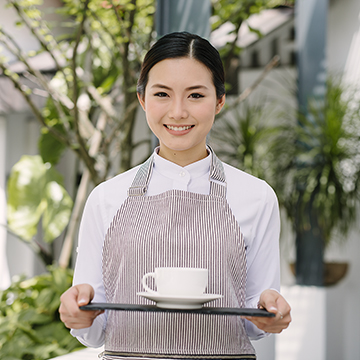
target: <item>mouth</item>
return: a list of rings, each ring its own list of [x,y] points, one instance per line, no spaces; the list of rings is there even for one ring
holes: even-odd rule
[[[188,130],[194,127],[196,125],[180,126],[165,125],[167,124],[163,125],[168,129],[174,131],[183,131]]]

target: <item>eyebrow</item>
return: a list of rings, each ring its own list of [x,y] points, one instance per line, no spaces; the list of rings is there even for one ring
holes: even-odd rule
[[[206,86],[202,85],[195,85],[193,86],[188,87],[184,90],[190,91],[188,90],[206,89],[209,89]],[[172,90],[173,89],[163,84],[155,84],[150,87],[152,88],[159,88],[168,90]]]

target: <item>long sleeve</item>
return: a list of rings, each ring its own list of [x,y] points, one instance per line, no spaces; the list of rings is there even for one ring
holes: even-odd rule
[[[262,291],[269,289],[274,289],[279,291],[280,287],[279,234],[280,236],[280,221],[279,208],[277,198],[271,187],[263,181],[244,173],[240,174],[238,170],[226,165],[225,167],[228,184],[228,193],[227,198],[237,220],[244,235],[246,248],[247,260],[247,274],[246,307],[256,308]],[[248,336],[252,339],[259,339],[267,335],[264,331],[260,330],[250,322],[246,320],[246,329]]]
[[[254,228],[255,232],[252,244],[249,248],[247,256],[248,261],[247,284],[247,295],[246,306],[252,308],[257,306],[261,292],[267,289],[271,289],[280,290],[279,244],[278,244],[280,229],[279,211],[276,198],[272,191],[267,190],[266,200],[262,209],[259,209],[257,224]],[[263,337],[266,333],[257,329],[255,325],[247,321],[246,329],[249,337],[252,339],[258,339]]]
[[[102,241],[105,230],[103,224],[101,206],[99,200],[99,189],[95,189],[89,197],[86,204],[81,222],[79,234],[79,239],[77,259],[74,274],[73,285],[86,283],[91,285],[94,289],[95,293],[94,302],[105,302],[105,295],[102,280],[101,255],[102,251]],[[77,337],[80,342],[86,346],[98,347],[104,344],[104,328],[106,321],[106,315],[102,314],[96,318],[92,326],[89,328],[71,331],[72,335]]]

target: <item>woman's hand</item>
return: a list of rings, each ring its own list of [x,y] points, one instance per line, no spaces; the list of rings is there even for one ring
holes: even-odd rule
[[[99,310],[90,311],[86,310],[80,310],[79,306],[87,305],[94,297],[94,290],[92,286],[88,284],[80,284],[72,287],[62,294],[60,298],[61,302],[60,309],[59,307],[60,318],[67,328],[76,329],[80,329],[90,327],[97,316],[104,312]]]
[[[259,303],[259,307],[265,309],[270,312],[275,314],[277,316],[271,318],[263,317],[244,317],[248,320],[255,324],[259,329],[269,333],[280,333],[289,326],[291,320],[291,316],[290,314],[291,308],[283,296],[274,290],[266,290],[261,293]]]

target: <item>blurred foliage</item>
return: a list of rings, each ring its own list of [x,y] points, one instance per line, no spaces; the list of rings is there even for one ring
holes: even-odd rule
[[[309,229],[311,216],[315,214],[321,230],[325,245],[336,235],[339,239],[343,239],[356,218],[356,203],[360,195],[360,109],[359,102],[355,100],[357,91],[343,84],[336,77],[328,77],[325,100],[309,99],[307,113],[297,113],[293,119],[287,118],[285,124],[278,127],[279,132],[270,150],[274,156],[272,179],[272,184],[276,190],[280,201],[294,225],[297,232]],[[311,203],[311,212],[305,211]]]
[[[211,132],[211,141],[220,145],[216,152],[220,158],[233,166],[262,179],[267,179],[269,169],[272,159],[269,151],[269,144],[271,140],[275,135],[278,129],[269,125],[269,117],[271,117],[271,112],[269,106],[259,105],[250,105],[248,101],[243,101],[239,106],[223,117],[217,118],[214,126]]]
[[[7,290],[0,292],[0,360],[43,360],[66,354],[72,351],[84,348],[69,332],[60,320],[58,310],[60,303],[60,295],[71,286],[72,278],[72,271],[49,266],[49,273],[29,279],[19,278]]]
[[[64,0],[62,7],[52,8],[46,7],[43,0],[28,0],[24,1],[8,0],[8,6],[13,8],[18,16],[17,25],[27,28],[29,32],[41,45],[41,50],[24,53],[6,28],[0,28],[0,43],[24,65],[25,70],[21,77],[12,71],[5,58],[0,58],[0,65],[4,75],[10,79],[26,100],[42,128],[39,149],[44,162],[58,163],[65,149],[72,149],[90,173],[92,181],[95,185],[106,179],[109,175],[127,170],[132,166],[132,151],[139,145],[134,143],[133,134],[137,108],[136,84],[141,62],[145,52],[155,38],[154,27],[155,0]],[[46,76],[32,66],[31,60],[40,53],[46,54],[47,64],[53,67],[55,75]],[[47,97],[46,105],[39,107],[33,95],[39,93]],[[52,9],[57,16],[51,18],[47,16]],[[23,77],[30,81],[25,86]]]
[[[224,118],[216,121],[210,137],[219,148],[218,155],[225,161],[249,173],[266,180],[276,191],[280,204],[285,210],[297,233],[309,230],[312,217],[316,217],[325,246],[333,239],[341,240],[345,238],[350,227],[356,219],[357,202],[360,197],[360,105],[356,98],[358,91],[342,84],[340,80],[330,76],[326,85],[325,100],[309,99],[306,115],[294,109],[288,109],[279,113],[270,109],[265,100],[261,106],[250,106],[242,102],[237,110],[233,111]]]
[[[62,176],[58,172],[50,163],[44,163],[40,156],[24,156],[13,166],[8,181],[8,224],[11,230],[18,236],[27,241],[31,241],[38,231],[38,224],[42,219],[42,231],[43,239],[47,242],[51,242],[58,237],[67,225],[71,214],[72,204],[71,198],[63,186]]]
[[[279,6],[293,6],[295,1],[275,0],[244,0],[240,1],[226,0],[212,0],[213,13],[212,22],[212,31],[218,28],[225,22],[230,22],[234,24],[242,23],[244,21],[248,19],[251,15],[260,13],[261,11],[266,9],[275,8]]]
[[[79,160],[74,171],[85,172],[82,189],[96,185],[110,176],[128,169],[133,165],[132,153],[138,146],[145,145],[144,153],[150,152],[150,138],[134,142],[134,127],[138,105],[136,90],[137,78],[143,56],[155,38],[154,27],[155,0],[65,0],[60,7],[52,8],[40,0],[9,0],[6,5],[12,8],[18,16],[17,25],[27,28],[29,36],[33,36],[41,46],[39,51],[24,52],[6,28],[0,28],[0,42],[25,68],[20,75],[11,70],[11,65],[0,53],[0,72],[10,80],[23,97],[41,126],[39,149],[40,156],[22,158],[13,170],[8,185],[9,206],[8,219],[10,229],[23,240],[30,242],[47,264],[53,262],[34,238],[37,231],[41,226],[38,238],[50,243],[61,234],[70,221],[75,224],[80,216],[87,192],[75,193],[76,212],[70,216],[72,201],[63,187],[62,178],[54,169],[67,149],[73,151]],[[35,67],[33,59],[41,53],[54,74],[44,74]],[[71,246],[67,246],[68,251],[62,255],[62,264],[67,267],[71,254]],[[77,227],[73,225],[65,235],[73,241]],[[45,102],[38,101],[37,93],[46,98]]]

